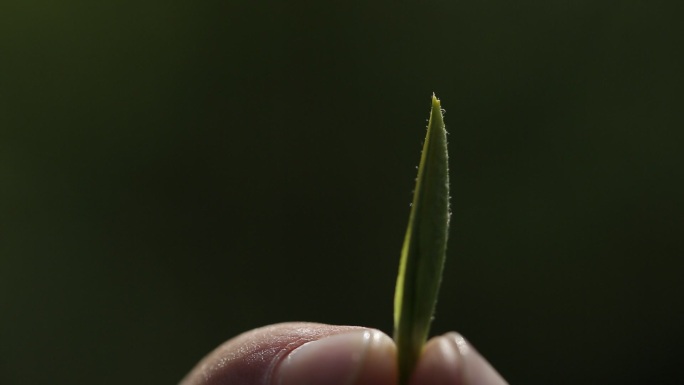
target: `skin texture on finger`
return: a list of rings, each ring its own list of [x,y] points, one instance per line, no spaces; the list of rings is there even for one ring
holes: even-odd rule
[[[181,381],[180,385],[286,385],[294,383],[304,385],[308,383],[320,385],[374,384],[379,385],[393,385],[396,381],[396,358],[394,346],[389,337],[374,329],[350,326],[339,326],[311,323],[283,323],[252,330],[235,337],[217,348],[207,356]],[[350,375],[345,378],[342,374]]]
[[[467,340],[457,333],[453,332],[432,339],[427,343],[411,379],[410,385],[504,385],[508,384],[501,376],[472,346]]]

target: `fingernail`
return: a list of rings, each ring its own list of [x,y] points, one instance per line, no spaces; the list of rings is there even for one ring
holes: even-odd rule
[[[389,338],[378,331],[372,330],[361,330],[327,337],[316,341],[307,343],[292,351],[284,360],[277,369],[274,377],[277,385],[304,385],[308,384],[333,385],[351,385],[356,383],[360,376],[372,346],[378,343],[383,343],[382,338]]]
[[[467,340],[457,333],[452,332],[444,335],[458,351],[463,361],[463,375],[465,380],[464,384],[469,385],[508,385],[506,381],[477,350],[473,348]]]
[[[445,335],[431,339],[426,345],[420,359],[412,376],[411,384],[432,385],[463,385],[463,363],[459,352],[455,345]]]

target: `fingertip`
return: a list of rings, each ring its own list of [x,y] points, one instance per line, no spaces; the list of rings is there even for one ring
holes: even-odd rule
[[[181,381],[180,385],[215,385],[234,384],[269,385],[273,383],[273,371],[292,351],[309,342],[340,334],[366,330],[367,328],[351,326],[341,326],[302,322],[292,322],[270,325],[245,332],[223,343],[202,359]]]
[[[467,340],[458,333],[451,332],[442,336],[434,337],[426,343],[424,350],[411,378],[410,385],[507,385],[507,383],[501,376]]]
[[[410,385],[463,385],[463,360],[457,348],[447,337],[440,336],[433,338],[426,343],[420,359],[411,377]]]
[[[394,342],[390,337],[378,330],[374,330],[371,344],[365,364],[358,381],[357,385],[392,385],[396,384],[398,371],[396,356],[396,346]]]
[[[366,329],[332,336],[309,342],[292,351],[289,355],[285,357],[275,371],[273,378],[273,385],[303,385],[307,384],[328,385],[391,385],[395,383],[396,369],[394,344],[390,338],[378,330]]]
[[[451,332],[444,335],[443,338],[446,338],[458,352],[462,359],[463,385],[508,385],[507,381],[503,378],[485,358],[460,334],[455,332]]]

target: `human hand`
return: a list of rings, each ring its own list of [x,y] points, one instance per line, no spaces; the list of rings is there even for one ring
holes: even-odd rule
[[[352,326],[340,326],[312,323],[282,323],[251,330],[224,343],[207,356],[181,381],[180,385],[397,385],[396,347],[393,340],[379,330]],[[460,335],[454,332],[433,338],[427,343],[410,381],[410,385],[507,385],[507,383],[485,359]]]

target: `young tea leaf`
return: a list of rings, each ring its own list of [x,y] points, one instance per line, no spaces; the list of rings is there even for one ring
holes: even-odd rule
[[[394,337],[398,352],[399,376],[400,384],[406,385],[427,339],[439,290],[444,265],[449,223],[449,185],[447,139],[440,102],[433,94],[431,112],[421,157],[408,226],[403,245],[395,292],[394,313]]]

